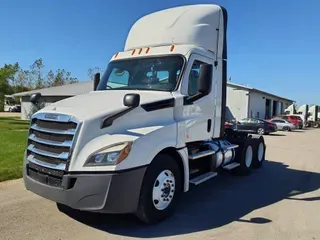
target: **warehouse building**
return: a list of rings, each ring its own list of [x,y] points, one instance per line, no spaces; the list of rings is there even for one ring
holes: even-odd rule
[[[268,118],[279,115],[290,105],[295,101],[278,96],[253,88],[228,82],[227,87],[227,119],[240,119],[248,117]],[[93,87],[93,81],[86,81],[73,84],[25,92],[14,94],[14,96],[21,98],[21,119],[30,119],[32,115],[36,110],[29,100],[29,96],[33,93],[40,92],[41,96],[40,103],[42,107],[66,98],[73,96],[87,93],[91,91]]]
[[[257,89],[242,85],[232,83],[228,81],[227,94],[227,105],[229,109],[227,117],[228,119],[232,118],[238,120],[243,118],[250,117],[266,119],[278,116],[283,113],[286,108],[290,105],[295,101],[282,97]]]

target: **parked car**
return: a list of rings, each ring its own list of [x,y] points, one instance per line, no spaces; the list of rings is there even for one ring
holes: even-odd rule
[[[21,105],[17,105],[13,106],[9,108],[9,112],[21,112]]]
[[[297,128],[296,127],[294,124],[287,120],[280,118],[274,118],[269,121],[272,123],[273,123],[277,125],[277,129],[280,130],[287,131],[291,131]]]
[[[279,118],[281,118],[290,122],[294,124],[296,128],[302,129],[303,127],[303,123],[302,119],[298,116],[292,115],[283,115]]]
[[[268,134],[272,132],[276,132],[277,128],[276,124],[267,121],[263,119],[253,118],[246,118],[240,120],[236,122],[229,122],[225,124],[225,128],[231,128],[240,132],[249,132],[256,133],[262,135]]]

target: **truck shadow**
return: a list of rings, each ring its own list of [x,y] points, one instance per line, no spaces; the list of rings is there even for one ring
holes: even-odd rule
[[[285,134],[279,133],[272,133],[267,136],[269,136],[273,137],[274,136],[287,136]]]
[[[124,236],[146,238],[161,237],[192,233],[217,228],[235,221],[245,222],[252,224],[268,224],[273,219],[267,219],[260,216],[247,220],[241,218],[253,211],[270,205],[285,199],[299,200],[304,201],[315,201],[320,200],[320,197],[296,199],[298,195],[316,190],[320,188],[320,174],[311,172],[295,170],[288,168],[289,166],[279,162],[266,161],[263,168],[253,172],[250,177],[233,177],[226,173],[222,173],[218,177],[192,189],[187,193],[184,194],[176,211],[175,215],[165,221],[153,226],[147,226],[142,224],[134,217],[130,215],[106,215],[91,213],[82,213],[78,211],[72,210],[64,212],[74,219],[92,227],[109,233]]]

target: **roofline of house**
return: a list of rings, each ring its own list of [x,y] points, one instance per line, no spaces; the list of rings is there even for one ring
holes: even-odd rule
[[[275,95],[261,90],[243,85],[227,82],[227,86],[228,85],[246,90],[254,92],[260,93],[280,99],[295,103],[296,101],[286,98]],[[44,90],[47,90],[51,88],[46,88],[42,89],[34,90],[13,94],[13,96],[18,97],[22,97],[31,95],[32,93],[41,92]],[[54,94],[50,94],[46,93],[46,94],[42,96],[70,96],[70,95],[71,94],[58,94],[60,95]],[[90,81],[82,81],[78,83],[83,83],[88,82]],[[56,86],[59,87],[64,87],[67,85],[62,85],[64,86]],[[74,96],[75,95],[71,95],[72,96]],[[77,84],[76,82],[75,84]],[[70,85],[72,85],[71,83]]]
[[[270,93],[254,88],[243,85],[232,83],[228,82],[227,85],[228,85],[244,89],[244,90],[248,90],[250,93],[250,91],[260,93],[277,98],[283,100],[284,100],[295,103],[296,101],[276,95]]]

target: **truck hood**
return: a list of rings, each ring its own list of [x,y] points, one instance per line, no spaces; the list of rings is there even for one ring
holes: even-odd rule
[[[123,104],[123,99],[126,94],[131,93],[136,93],[140,95],[140,104],[150,103],[151,102],[168,99],[174,97],[170,92],[150,91],[143,91],[121,90],[110,90],[108,91],[96,91],[86,94],[68,98],[49,105],[40,110],[39,112],[43,112],[60,113],[74,116],[81,121],[85,119],[90,119],[101,115],[110,114],[126,108]]]

